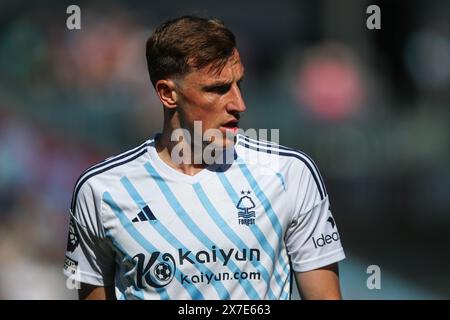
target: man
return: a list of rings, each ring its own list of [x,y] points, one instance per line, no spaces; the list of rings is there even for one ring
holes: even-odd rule
[[[65,263],[65,274],[82,283],[78,294],[85,299],[289,299],[293,271],[302,297],[308,299],[341,299],[337,262],[345,258],[333,217],[330,212],[327,192],[315,164],[303,153],[271,143],[257,141],[236,133],[240,116],[246,109],[241,93],[240,84],[244,76],[244,71],[233,33],[219,21],[192,17],[182,17],[162,24],[147,42],[147,60],[151,81],[164,108],[164,123],[162,132],[138,147],[94,166],[84,172],[76,183],[72,201],[69,240]],[[213,151],[205,152],[209,145]]]

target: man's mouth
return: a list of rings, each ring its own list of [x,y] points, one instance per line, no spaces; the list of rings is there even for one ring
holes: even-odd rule
[[[231,120],[231,121],[225,123],[220,126],[226,130],[230,130],[234,132],[235,132],[239,129],[238,128],[239,121],[235,120]]]

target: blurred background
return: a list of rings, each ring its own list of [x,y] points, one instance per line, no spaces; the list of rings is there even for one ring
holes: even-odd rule
[[[324,177],[347,257],[340,265],[343,295],[348,299],[450,299],[450,291],[450,2],[433,0],[391,1],[332,0],[224,1],[216,2],[171,0],[170,4],[156,1],[18,1],[2,0],[0,8],[0,299],[72,299],[77,295],[66,288],[62,270],[68,225],[68,212],[74,183],[83,170],[98,161],[139,144],[161,129],[162,111],[149,81],[145,58],[145,42],[156,26],[167,19],[187,13],[220,18],[235,32],[246,72],[243,87],[247,110],[241,122],[243,128],[280,128],[280,144],[299,148],[313,157]],[[381,30],[368,30],[366,7],[375,3],[381,8]],[[76,3],[81,9],[81,30],[68,30],[66,7]],[[381,289],[369,290],[366,284],[369,264],[381,268]]]

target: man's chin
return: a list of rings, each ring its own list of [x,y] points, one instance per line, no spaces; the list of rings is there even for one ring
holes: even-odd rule
[[[232,164],[234,157],[234,149],[235,141],[234,136],[232,137],[226,136],[228,137],[216,138],[214,142],[205,143],[203,151],[203,159],[205,163],[210,164]]]
[[[206,142],[204,147],[208,147],[210,149],[214,149],[221,150],[231,148],[233,148],[235,143],[235,135],[231,135],[227,134],[227,135],[221,138],[217,138],[212,142]]]
[[[223,143],[222,145],[224,149],[234,148],[235,142],[235,136],[231,137],[228,137],[223,139]]]

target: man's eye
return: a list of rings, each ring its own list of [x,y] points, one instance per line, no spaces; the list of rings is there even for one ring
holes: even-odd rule
[[[222,85],[224,86],[219,86],[211,88],[209,91],[220,94],[224,94],[228,92],[230,89],[230,85]]]

